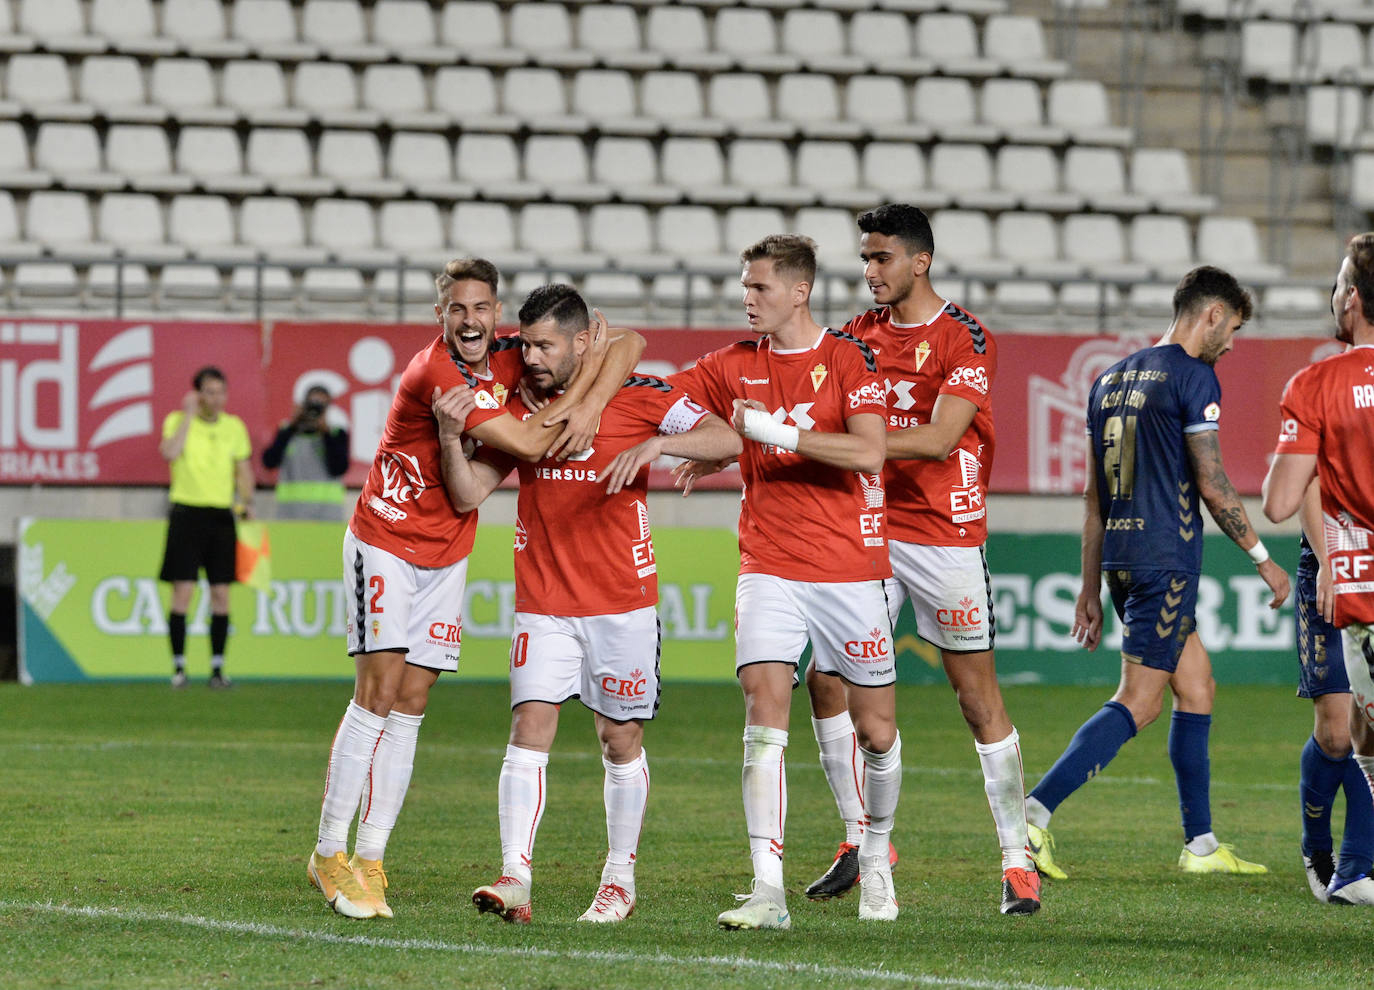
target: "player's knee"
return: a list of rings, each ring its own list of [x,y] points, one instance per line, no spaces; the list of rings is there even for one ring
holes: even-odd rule
[[[1352,749],[1352,745],[1349,727],[1347,724],[1319,724],[1314,731],[1314,737],[1322,752],[1329,757],[1336,760],[1342,759],[1349,755]]]
[[[855,736],[860,747],[870,752],[884,753],[890,750],[897,738],[897,728],[895,719],[864,718],[855,720]]]

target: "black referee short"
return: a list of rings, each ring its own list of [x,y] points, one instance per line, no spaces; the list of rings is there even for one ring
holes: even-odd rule
[[[169,523],[160,579],[168,582],[197,580],[202,566],[209,584],[229,584],[235,579],[236,533],[234,515],[230,509],[192,506],[173,503],[170,510]]]

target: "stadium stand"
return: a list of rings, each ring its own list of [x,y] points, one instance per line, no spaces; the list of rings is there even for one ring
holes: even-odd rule
[[[1115,118],[1109,88],[1052,50],[1039,5],[982,0],[823,0],[807,7],[783,3],[605,3],[463,0],[0,0],[0,272],[14,308],[118,309],[125,303],[164,313],[259,305],[264,312],[395,316],[427,306],[426,272],[448,253],[483,252],[528,282],[558,271],[673,323],[675,306],[733,318],[735,251],[758,234],[796,228],[819,239],[827,299],[859,307],[852,213],[883,199],[913,199],[936,215],[940,270],[960,283],[950,290],[1012,315],[1072,317],[1087,309],[1085,279],[1108,282],[1092,294],[1152,313],[1146,284],[1198,260],[1230,263],[1258,283],[1283,282],[1285,270],[1267,260],[1252,216],[1217,216],[1218,196],[1193,184],[1193,163],[1180,147],[1140,147],[1139,131]],[[1279,13],[1243,24],[1238,69],[1267,85],[1313,82],[1303,92],[1312,139],[1356,150],[1362,142],[1369,45],[1363,22],[1329,0],[1319,21]],[[1227,4],[1177,0],[1176,11],[1201,34],[1227,31]],[[1311,293],[1273,290],[1277,311],[1308,312]],[[1351,159],[1352,190],[1369,189],[1374,151]]]

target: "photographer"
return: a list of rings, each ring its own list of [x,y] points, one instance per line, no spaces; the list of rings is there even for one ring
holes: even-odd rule
[[[296,409],[292,419],[283,421],[272,443],[263,453],[263,465],[269,469],[279,468],[276,496],[278,518],[341,521],[343,517],[344,489],[341,479],[349,466],[349,439],[346,429],[328,424],[326,415],[331,399],[330,393],[322,386],[314,385],[307,390],[303,401]]]

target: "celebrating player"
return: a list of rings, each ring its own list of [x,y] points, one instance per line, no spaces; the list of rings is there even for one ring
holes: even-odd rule
[[[559,439],[562,428],[554,422],[584,397],[597,413],[608,396],[602,377],[589,392],[604,355],[607,375],[621,381],[642,351],[643,339],[631,334],[609,357],[600,343],[569,392],[542,417],[522,422],[500,416],[506,396],[513,393],[524,370],[514,343],[493,340],[501,308],[496,296],[499,276],[495,266],[478,258],[452,261],[436,279],[436,316],[441,332],[432,344],[417,353],[403,373],[374,462],[344,538],[345,586],[352,597],[347,631],[349,654],[355,658],[355,691],[332,744],[316,847],[308,862],[308,877],[337,912],[353,918],[391,917],[383,855],[409,785],[418,733],[431,688],[441,673],[458,667],[467,558],[475,536],[477,514],[455,510],[443,483],[438,429],[431,405],[435,395],[460,383],[473,387],[478,410],[468,421],[467,432],[474,440],[527,457],[539,457]],[[346,856],[349,827],[358,815],[355,856]]]
[[[940,649],[944,668],[974,739],[1002,853],[1001,912],[1031,914],[1040,907],[1040,880],[1027,856],[1024,792],[1019,737],[1006,712],[996,676],[993,648],[994,624],[990,581],[983,546],[987,538],[985,499],[994,450],[990,392],[997,367],[996,342],[979,321],[935,292],[928,277],[935,244],[927,216],[908,204],[888,204],[859,216],[860,252],[869,288],[878,307],[852,320],[844,329],[869,344],[887,386],[887,461],[883,478],[888,500],[888,544],[893,574],[886,583],[888,610],[894,626],[903,602],[910,598],[920,636]],[[814,900],[844,895],[858,879],[857,845],[863,829],[862,766],[853,759],[853,731],[838,680],[818,673],[814,661],[806,673],[821,761],[848,833],[829,869],[805,891]]]
[[[898,913],[889,860],[889,841],[901,784],[900,740],[895,723],[895,664],[882,580],[890,576],[884,525],[884,389],[872,351],[853,335],[820,327],[810,314],[809,299],[815,276],[814,242],[792,234],[766,237],[741,253],[745,312],[757,338],[710,353],[671,380],[718,414],[729,417],[747,439],[740,462],[745,484],[739,525],[741,562],[736,601],[736,668],[745,699],[743,795],[754,874],[753,888],[740,905],[719,915],[718,924],[729,929],[789,928],[782,872],[786,799],[784,757],[797,665],[809,639],[820,673],[836,675],[867,769],[862,785],[868,824],[856,853],[862,878],[859,918],[891,921]],[[689,487],[695,475],[690,467],[682,476]]]
[[[1374,504],[1368,474],[1374,453],[1374,425],[1369,421],[1374,403],[1368,348],[1374,344],[1374,233],[1363,233],[1350,240],[1333,290],[1332,303],[1337,339],[1353,347],[1301,370],[1286,386],[1281,403],[1282,423],[1275,454],[1263,487],[1265,515],[1276,523],[1298,512],[1314,474],[1319,479],[1321,532],[1332,582],[1330,618],[1341,631],[1345,665],[1352,697],[1350,727],[1355,760],[1367,781],[1374,780],[1374,680],[1370,680],[1374,662],[1374,585],[1369,581],[1371,536],[1374,532]],[[1335,903],[1374,904],[1368,876],[1330,884],[1329,899]],[[1347,796],[1347,819],[1352,800]]]
[[[1300,768],[1301,851],[1310,888],[1319,901],[1345,905],[1374,903],[1374,881],[1369,878],[1374,841],[1374,809],[1368,784],[1351,754],[1350,691],[1339,631],[1332,623],[1334,608],[1331,573],[1324,541],[1319,488],[1315,480],[1309,484],[1300,511],[1302,534],[1295,597],[1295,624],[1300,666],[1298,695],[1313,700],[1315,729],[1302,750]],[[1337,792],[1345,793],[1345,817],[1339,862],[1332,859],[1331,812]]]
[[[635,860],[649,788],[648,760],[642,748],[643,722],[655,716],[659,704],[657,570],[647,513],[647,465],[660,454],[716,460],[737,456],[742,442],[731,428],[659,378],[631,377],[604,408],[591,448],[561,465],[552,457],[520,463],[515,552],[516,611],[511,653],[512,727],[498,786],[503,869],[500,879],[473,892],[476,907],[513,922],[530,922],[534,841],[546,802],[546,769],[562,703],[576,696],[594,713],[605,773],[603,789],[609,849],[597,894],[579,921],[615,923],[628,917],[636,905]],[[533,291],[520,310],[520,340],[534,385],[551,392],[566,388],[584,362],[590,339],[586,304],[570,285],[549,285]],[[471,463],[462,456],[462,430],[477,407],[471,390],[455,389],[435,401],[448,482],[460,510],[474,510],[515,464],[511,457],[482,451]],[[515,416],[532,414],[518,398],[510,407]]]
[[[1270,559],[1222,466],[1218,434],[1220,388],[1213,366],[1231,347],[1235,333],[1251,314],[1251,299],[1230,273],[1205,265],[1186,274],[1173,296],[1173,323],[1158,343],[1116,363],[1096,380],[1089,393],[1081,590],[1076,604],[1074,635],[1089,651],[1097,648],[1102,632],[1101,578],[1104,570],[1113,605],[1124,622],[1120,687],[1102,709],[1081,726],[1068,747],[1026,799],[1030,852],[1040,872],[1059,880],[1067,876],[1054,862],[1049,820],[1061,802],[1109,764],[1124,744],[1159,715],[1166,686],[1175,696],[1168,743],[1178,788],[1185,840],[1178,864],[1186,872],[1265,873],[1266,867],[1240,859],[1211,832],[1208,742],[1215,685],[1208,656],[1194,628],[1202,550],[1199,495],[1222,531],[1250,556],[1273,595],[1269,606],[1277,610],[1289,593],[1288,575]]]

